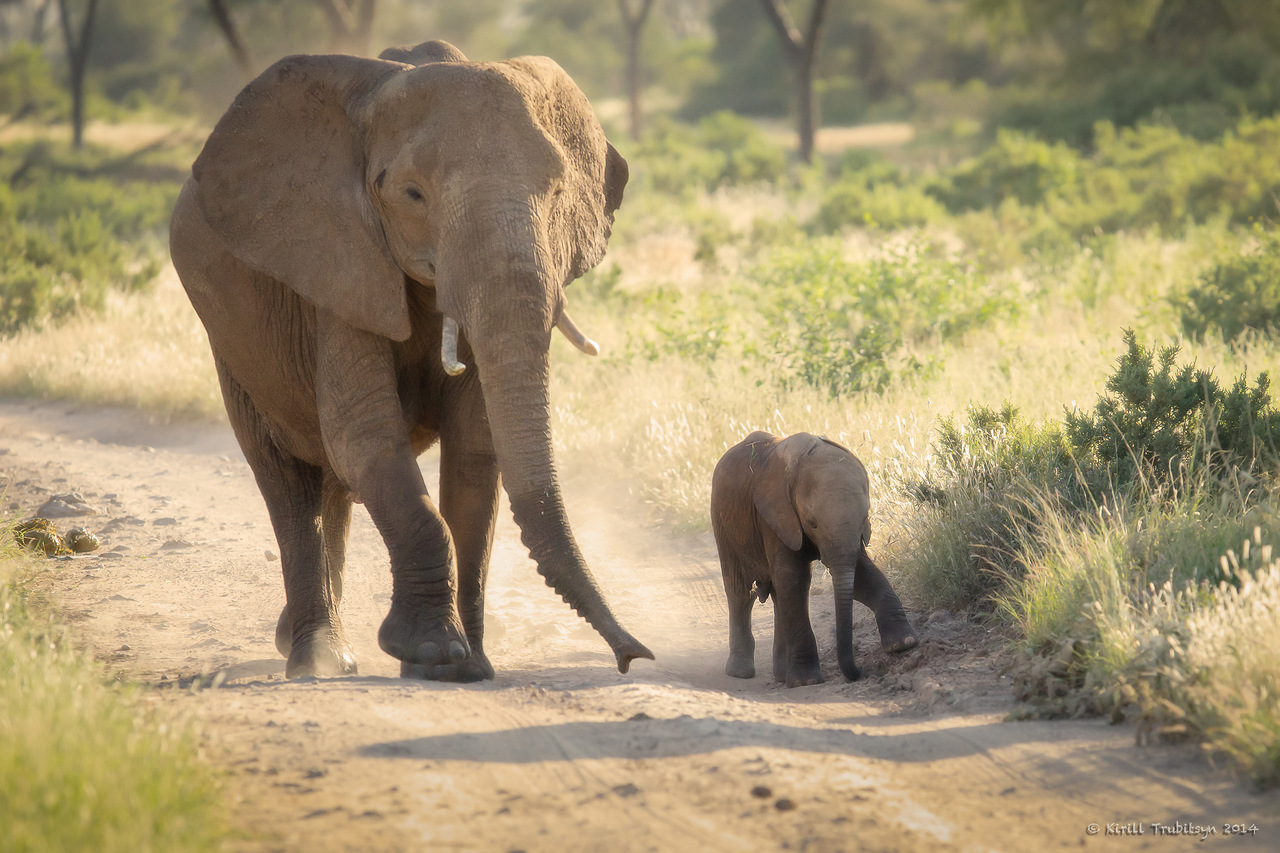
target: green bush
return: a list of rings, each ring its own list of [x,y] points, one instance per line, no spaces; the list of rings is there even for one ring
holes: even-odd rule
[[[1254,230],[1258,244],[1243,254],[1235,253],[1222,259],[1210,270],[1199,278],[1197,284],[1189,290],[1181,307],[1181,322],[1185,333],[1199,340],[1211,331],[1215,331],[1228,341],[1237,339],[1247,330],[1272,331],[1280,327],[1280,230],[1264,228],[1258,224]]]
[[[1194,365],[1175,366],[1180,348],[1177,344],[1149,349],[1142,347],[1132,330],[1125,331],[1126,350],[1100,398],[1091,412],[1066,412],[1065,427],[1076,458],[1094,461],[1114,487],[1123,490],[1147,475],[1162,483],[1176,477],[1184,489],[1195,482],[1195,475],[1206,466],[1275,469],[1277,445],[1280,441],[1280,415],[1271,406],[1268,375],[1262,372],[1250,387],[1244,374],[1225,393],[1209,371],[1195,369]]]
[[[1262,373],[1251,386],[1243,374],[1225,392],[1208,371],[1177,365],[1178,345],[1145,349],[1132,331],[1125,331],[1126,350],[1094,406],[1086,411],[1065,411],[1064,422],[1026,423],[1008,403],[999,411],[971,405],[963,423],[942,419],[933,447],[936,463],[925,475],[904,485],[925,513],[914,535],[920,545],[915,570],[925,600],[937,605],[968,608],[1005,593],[1043,553],[1035,551],[1052,521],[1065,530],[1105,508],[1153,503],[1158,513],[1166,498],[1187,506],[1204,501],[1204,526],[1195,536],[1209,536],[1208,507],[1236,493],[1242,480],[1277,471],[1280,416],[1271,405],[1268,376]],[[1148,548],[1141,562],[1146,566],[1160,565],[1162,559]],[[1204,550],[1186,546],[1179,552],[1204,557]],[[1247,508],[1227,514],[1234,518]]]
[[[1043,203],[1053,196],[1071,195],[1075,192],[1083,167],[1080,156],[1065,144],[1044,142],[1016,131],[1000,130],[994,145],[979,156],[951,170],[931,191],[953,212],[997,207],[1008,198],[1030,207]]]
[[[825,390],[833,396],[867,390],[882,391],[895,375],[921,374],[934,365],[910,353],[910,345],[930,338],[948,340],[1015,311],[1016,303],[999,292],[980,271],[940,256],[918,236],[865,263],[853,263],[842,256],[838,244],[820,243],[804,249],[779,251],[748,275],[763,294],[764,328],[771,329],[767,344],[787,383],[800,383]]]
[[[0,168],[8,168],[21,179],[0,187],[0,332],[11,332],[26,326],[62,320],[78,312],[102,310],[109,289],[132,290],[147,286],[160,271],[159,236],[167,225],[178,188],[177,182],[114,181],[104,177],[82,177],[68,171],[79,166],[63,162],[47,145],[36,144],[0,154]]]
[[[877,183],[871,177],[858,174],[847,177],[826,189],[814,221],[815,226],[821,233],[832,233],[848,225],[876,227],[890,230],[921,226],[944,219],[946,212],[941,204],[920,186],[898,186],[887,183]]]
[[[55,77],[46,57],[38,47],[20,41],[10,45],[0,60],[0,115],[10,116],[10,120],[47,118],[68,111],[68,98],[60,81]]]
[[[731,112],[722,111],[702,119],[693,127],[666,119],[658,120],[633,155],[629,155],[633,172],[640,183],[662,193],[683,194],[694,188],[711,189],[727,186],[777,182],[785,174],[786,156],[781,146],[770,141],[754,123]]]

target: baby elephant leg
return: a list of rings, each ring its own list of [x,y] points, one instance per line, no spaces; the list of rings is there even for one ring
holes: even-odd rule
[[[740,577],[731,579],[726,572],[725,583],[728,605],[730,654],[724,670],[727,675],[738,678],[751,678],[755,676],[755,643],[751,628],[751,617],[754,600],[748,585],[744,584]]]
[[[854,599],[873,610],[884,650],[891,652],[903,652],[918,645],[918,635],[911,625],[899,599],[886,577],[864,552],[859,558],[855,574]]]

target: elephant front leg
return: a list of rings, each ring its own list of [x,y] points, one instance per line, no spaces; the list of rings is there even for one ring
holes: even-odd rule
[[[781,549],[771,559],[775,606],[774,678],[789,687],[823,683],[818,651],[809,616],[808,600],[811,572],[809,563],[794,552]]]
[[[389,340],[348,326],[326,312],[317,310],[316,401],[325,452],[337,478],[362,500],[390,553],[392,580],[391,608],[378,633],[379,645],[385,652],[409,664],[421,665],[428,676],[461,663],[470,654],[456,607],[456,575],[453,544],[443,518],[431,502],[411,445],[396,385],[396,370]]]
[[[899,599],[888,580],[866,554],[864,550],[857,561],[853,594],[855,599],[873,611],[884,651],[901,652],[915,647],[918,643],[918,634],[912,626]]]

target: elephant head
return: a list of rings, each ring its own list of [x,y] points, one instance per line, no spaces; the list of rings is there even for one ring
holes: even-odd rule
[[[855,586],[868,587],[867,565],[881,582],[884,578],[865,556],[865,548],[870,539],[869,482],[865,467],[850,451],[826,438],[800,433],[777,442],[766,463],[755,472],[753,500],[758,513],[788,549],[801,552],[808,543],[815,547],[832,576],[835,601],[837,650],[841,671],[852,681],[861,675],[854,661],[852,637],[852,603],[865,598]],[[881,615],[876,603],[864,601]],[[897,602],[890,588],[887,593]]]
[[[395,59],[297,55],[282,59],[244,89],[212,134],[193,168],[204,216],[239,260],[286,284],[307,301],[357,328],[401,342],[411,335],[407,288],[432,287],[447,329],[460,328],[474,354],[500,470],[524,542],[550,585],[609,641],[624,672],[631,659],[653,655],[618,626],[606,607],[569,530],[553,460],[549,423],[548,358],[551,330],[558,326],[584,350],[594,347],[565,315],[565,286],[601,261],[628,175],[626,162],[608,142],[584,95],[560,67],[544,57],[474,64],[449,44],[437,42],[387,52]]]

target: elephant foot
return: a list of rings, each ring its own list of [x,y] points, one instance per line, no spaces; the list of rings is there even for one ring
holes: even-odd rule
[[[810,662],[800,663],[789,661],[785,661],[780,664],[775,661],[775,680],[789,688],[793,687],[813,685],[824,683],[825,679],[818,662],[815,660]]]
[[[309,644],[292,644],[287,657],[285,676],[290,679],[302,676],[333,677],[357,674],[357,666],[353,650],[345,638],[336,638],[327,632],[319,632]]]
[[[731,654],[725,666],[725,674],[732,677],[745,679],[754,678],[756,673],[753,659],[744,656],[740,657]]]
[[[392,609],[380,627],[378,637],[380,647],[383,651],[407,664],[419,665],[432,672],[434,667],[456,666],[468,658],[471,651],[453,607],[423,608],[415,612],[407,612],[393,603]]]
[[[883,650],[892,653],[899,653],[912,649],[918,645],[918,635],[904,615],[878,625]]]
[[[400,678],[465,683],[472,683],[484,680],[492,680],[495,676],[495,671],[483,652],[477,652],[473,647],[470,657],[459,663],[442,664],[430,666],[402,661]]]
[[[806,686],[820,684],[824,683],[825,679],[820,671],[812,672],[798,672],[793,670],[788,676],[785,681],[785,685],[789,688],[800,686]]]

